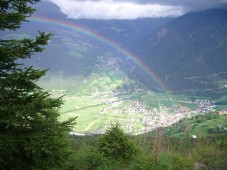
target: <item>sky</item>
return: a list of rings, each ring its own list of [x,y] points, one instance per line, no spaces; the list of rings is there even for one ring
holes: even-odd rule
[[[140,18],[146,18],[169,17],[177,17],[182,15],[188,12],[203,10],[214,8],[227,8],[227,0],[48,0],[50,1],[58,6],[62,12],[70,18],[77,19],[102,19],[106,20],[113,19],[128,19],[130,20]]]

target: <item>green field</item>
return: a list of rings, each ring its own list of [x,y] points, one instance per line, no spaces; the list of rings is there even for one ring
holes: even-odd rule
[[[121,123],[124,130],[130,133],[135,133],[144,131],[146,122],[148,118],[152,124],[146,126],[148,130],[154,129],[154,125],[159,122],[158,118],[159,113],[163,113],[164,117],[173,116],[180,112],[189,112],[195,110],[197,106],[196,102],[191,102],[186,98],[200,99],[198,100],[207,99],[200,96],[188,96],[184,94],[172,94],[164,92],[156,92],[147,90],[147,88],[131,79],[122,71],[113,71],[112,69],[105,68],[101,69],[98,69],[88,77],[72,77],[64,78],[60,76],[53,76],[40,83],[44,88],[49,89],[52,93],[53,97],[65,96],[63,98],[64,103],[60,110],[60,120],[63,121],[68,119],[68,118],[77,116],[77,124],[73,130],[77,132],[92,132],[105,130],[111,122],[117,122]],[[205,133],[201,126],[206,126],[206,123],[200,125],[194,124],[189,125],[192,130],[191,134]],[[227,96],[225,95],[215,101],[224,104]],[[217,107],[217,109],[222,109],[227,106],[223,104],[221,107]],[[215,120],[217,124],[221,122]],[[164,122],[161,126],[166,126]],[[176,133],[176,135],[181,135],[181,133]],[[152,122],[152,119],[156,120]]]
[[[195,104],[188,103],[182,100],[168,99],[168,94],[164,94],[149,93],[145,91],[137,92],[132,92],[128,93],[122,92],[117,95],[111,91],[106,92],[95,92],[91,95],[85,95],[72,93],[67,95],[63,97],[64,103],[60,111],[60,120],[62,121],[72,117],[78,116],[77,121],[77,126],[75,127],[75,131],[82,132],[90,132],[99,130],[104,129],[112,122],[120,122],[125,130],[125,131],[129,131],[130,121],[133,126],[130,131],[134,133],[141,131],[144,126],[143,120],[144,114],[143,112],[152,113],[152,110],[156,109],[160,112],[164,108],[168,114],[174,114],[172,110],[167,109],[177,105],[180,108],[190,110],[188,106],[195,107]]]

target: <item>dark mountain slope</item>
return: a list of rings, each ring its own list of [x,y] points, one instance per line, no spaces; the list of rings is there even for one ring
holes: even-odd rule
[[[214,9],[201,12],[190,13],[176,19],[157,30],[147,41],[141,53],[143,60],[153,68],[163,81],[166,81],[167,85],[173,90],[184,89],[192,89],[199,88],[197,89],[215,88],[217,85],[219,80],[223,78],[227,79],[227,10]]]
[[[199,12],[189,13],[181,17],[175,19],[165,18],[148,19],[126,20],[76,20],[70,19],[60,11],[56,5],[46,1],[42,1],[36,8],[37,9],[36,16],[53,19],[65,22],[70,22],[87,28],[126,49],[133,53],[154,70],[155,74],[173,91],[215,90],[225,86],[227,77],[227,10],[216,9]],[[50,68],[49,73],[54,74],[86,76],[92,73],[97,66],[101,64],[98,58],[102,58],[107,61],[111,58],[122,57],[117,50],[110,48],[103,43],[83,34],[54,25],[32,22],[24,23],[21,29],[16,32],[0,32],[0,35],[3,39],[28,36],[29,37],[36,35],[38,30],[48,32],[54,33],[54,37],[51,40],[45,51],[34,59],[30,61],[32,65],[42,68]],[[120,69],[127,73],[131,78],[135,78],[148,85],[152,88],[157,87],[148,75],[132,61],[123,56],[125,58],[121,58]]]
[[[34,7],[38,10],[35,13],[35,15],[54,19],[59,20],[66,21],[74,24],[80,26],[87,28],[98,34],[99,34],[104,37],[119,44],[119,45],[129,49],[130,50],[138,50],[144,44],[141,44],[145,37],[149,36],[152,32],[164,24],[172,20],[172,18],[149,18],[130,20],[101,20],[79,19],[73,19],[67,18],[67,16],[60,11],[59,7],[52,3],[47,1],[43,1]]]
[[[29,23],[23,23],[22,28],[16,32],[0,32],[0,33],[4,39],[9,37],[13,38],[26,36],[31,37],[37,34],[38,31],[42,31],[49,32],[54,34],[49,44],[45,49],[43,53],[40,54],[28,61],[28,65],[34,65],[40,68],[49,68],[50,70],[48,73],[52,75],[77,76],[86,76],[91,74],[100,63],[98,60],[100,57],[107,61],[111,58],[123,57],[120,64],[122,66],[121,69],[125,71],[131,78],[135,78],[135,75],[141,76],[144,72],[139,68],[135,68],[136,64],[131,61],[126,60],[128,56],[121,56],[117,50],[109,48],[108,45],[88,36],[79,33],[75,31],[66,29],[58,26],[39,22],[30,21]],[[37,10],[34,15],[51,20],[55,20],[72,23],[78,26],[84,27],[112,42],[118,44],[124,48],[135,53],[143,46],[143,40],[155,30],[163,24],[168,22],[173,19],[167,18],[146,19],[128,20],[89,20],[85,19],[75,20],[67,18],[67,16],[60,12],[59,8],[55,5],[49,2],[44,1],[36,6]],[[156,90],[157,86],[149,77],[149,81],[154,87]],[[138,72],[131,72],[132,69]]]

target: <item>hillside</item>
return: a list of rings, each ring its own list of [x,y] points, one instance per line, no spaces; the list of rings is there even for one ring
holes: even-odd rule
[[[145,170],[169,169],[173,170],[180,169],[198,170],[207,169],[215,169],[222,170],[226,169],[226,162],[227,164],[226,153],[227,141],[226,136],[221,135],[217,136],[200,138],[193,140],[186,133],[184,138],[168,137],[159,133],[155,132],[150,137],[145,134],[140,136],[128,136],[122,132],[120,125],[113,125],[108,130],[106,134],[98,136],[86,136],[82,137],[78,136],[71,136],[73,146],[75,150],[74,154],[72,154],[69,164],[68,163],[69,169],[109,169],[113,170],[117,169],[122,170],[129,169],[136,170],[140,169]]]
[[[217,90],[220,86],[222,80],[227,78],[226,66],[227,62],[226,58],[227,52],[227,43],[226,39],[227,33],[227,10],[214,9],[200,12],[189,13],[173,20],[154,32],[154,34],[147,38],[147,42],[140,52],[143,59],[146,62],[154,69],[159,76],[166,84],[171,89],[175,91],[182,90],[202,90],[209,89]]]
[[[226,42],[227,14],[226,10],[214,9],[205,11],[190,13],[175,19],[166,18],[129,20],[78,20],[66,19],[64,15],[59,12],[56,6],[51,14],[46,14],[41,7],[48,5],[46,1],[38,7],[38,11],[35,15],[46,17],[52,17],[58,20],[66,20],[76,25],[82,26],[105,38],[109,42],[113,42],[123,49],[129,51],[133,54],[140,60],[153,70],[156,76],[167,86],[170,91],[177,92],[188,92],[199,95],[203,95],[215,97],[219,97],[227,91],[225,87],[227,72],[226,68],[227,62],[226,57]],[[92,48],[89,52],[84,50],[83,57],[90,59],[95,60],[97,49],[100,54],[107,50],[115,58],[120,56],[123,57],[121,61],[121,69],[132,79],[137,79],[153,90],[156,90],[158,86],[146,72],[133,61],[128,60],[128,56],[123,55],[108,45],[102,42],[97,42],[97,40],[84,36],[81,41],[79,37],[75,37],[72,42],[79,41],[84,42],[88,42],[99,49]],[[74,60],[66,51],[62,55],[67,56],[65,62],[71,63],[69,67],[77,68],[83,72],[77,65],[73,66]],[[72,69],[68,71],[68,64],[62,67],[63,72],[70,73]],[[47,33],[57,29],[49,26],[49,29],[44,29]],[[87,65],[92,73],[92,66],[88,61]],[[56,35],[66,31],[60,28]],[[74,48],[74,46],[67,46],[68,50]],[[61,45],[61,40],[57,43]],[[55,58],[61,62],[61,59]],[[51,62],[51,59],[46,60]],[[66,34],[62,34],[64,37]],[[57,51],[53,49],[52,51]]]
[[[0,33],[4,39],[26,37],[33,37],[39,31],[43,31],[53,33],[54,35],[42,54],[39,54],[30,60],[26,61],[28,65],[33,65],[36,67],[43,69],[49,69],[48,76],[64,76],[64,79],[67,78],[77,77],[80,82],[89,77],[93,73],[97,73],[98,69],[105,70],[109,62],[114,62],[118,69],[131,79],[135,79],[137,82],[137,77],[145,77],[152,86],[152,90],[160,89],[159,84],[156,83],[151,76],[146,74],[142,68],[138,66],[134,60],[138,60],[134,56],[134,51],[137,51],[143,44],[143,40],[153,31],[165,23],[170,22],[171,18],[138,19],[136,20],[90,20],[84,19],[76,20],[68,19],[64,14],[60,12],[59,8],[50,2],[44,1],[34,7],[38,10],[34,13],[34,19],[31,19],[29,23],[24,22],[21,28],[15,32],[4,32]],[[47,8],[51,10],[46,11]]]
[[[48,46],[44,53],[38,56],[38,60],[29,62],[41,68],[50,68],[51,75],[62,75],[67,76],[78,75],[82,77],[87,76],[95,71],[95,66],[99,65],[98,57],[108,56],[114,60],[118,58],[119,69],[132,79],[138,80],[147,86],[152,90],[163,89],[154,81],[149,72],[150,72],[166,86],[170,92],[189,92],[194,95],[204,95],[219,98],[226,92],[226,84],[227,72],[226,68],[227,62],[226,58],[227,48],[226,40],[227,32],[227,10],[215,9],[199,12],[189,13],[177,18],[159,18],[147,19],[125,20],[93,20],[83,19],[75,20],[67,18],[64,14],[60,12],[59,8],[50,2],[43,1],[36,7],[37,11],[33,17],[42,17],[41,21],[31,20],[30,24],[24,23],[21,29],[12,35],[12,32],[3,34],[4,38],[8,36],[23,36],[25,32],[30,36],[35,35],[38,30],[42,31],[51,32],[54,36]],[[70,23],[74,28],[69,29],[64,24]],[[144,71],[144,64],[151,72]],[[82,29],[82,33],[77,31],[78,27]],[[142,63],[138,67],[138,60]],[[50,9],[47,13],[46,8]],[[57,26],[54,22],[58,22]],[[129,53],[133,55],[128,56]]]
[[[167,136],[174,137],[185,137],[186,134],[193,135],[195,135],[200,138],[203,137],[207,136],[222,135],[227,135],[227,123],[226,125],[227,120],[227,116],[225,115],[220,115],[216,113],[211,113],[207,114],[199,114],[190,118],[185,118],[165,129],[166,133]]]
[[[130,50],[140,49],[137,47],[139,46],[140,47],[141,42],[155,30],[164,24],[172,20],[172,18],[144,18],[132,20],[103,20],[81,19],[73,19],[67,18],[67,16],[61,12],[59,8],[54,4],[47,1],[43,1],[34,7],[38,10],[33,14],[42,17],[46,18],[45,17],[53,19],[62,20],[68,22],[70,22],[76,25],[83,26],[104,37],[110,40],[119,44],[119,46],[122,46]],[[51,9],[48,12],[44,9]]]

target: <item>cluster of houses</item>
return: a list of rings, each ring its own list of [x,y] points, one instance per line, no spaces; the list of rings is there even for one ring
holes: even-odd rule
[[[160,109],[155,108],[151,111],[143,113],[143,123],[144,125],[142,129],[140,130],[145,131],[149,131],[155,129],[159,127],[166,127],[171,125],[172,124],[177,122],[184,117],[185,117],[185,114],[183,112],[175,113],[170,113],[170,109],[167,108],[163,106],[159,108]]]
[[[124,103],[120,100],[116,101],[116,99],[114,102],[110,102],[108,106],[104,108],[101,112],[101,114],[105,114],[111,112],[116,115],[120,115],[124,114],[125,115],[129,115],[130,119],[123,119],[122,117],[118,118],[111,118],[120,122],[123,122],[124,128],[128,130],[126,131],[129,133],[135,132],[135,131],[139,133],[147,130],[148,131],[152,130],[158,127],[166,127],[178,121],[184,117],[185,117],[185,112],[182,112],[170,114],[170,109],[165,107],[166,106],[162,106],[158,109],[159,108],[155,108],[152,110],[148,110],[145,105],[140,102],[131,100],[127,100],[127,104],[123,104],[126,106],[118,108],[118,106]],[[142,128],[138,129],[139,125]]]
[[[140,132],[149,131],[154,129],[158,127],[165,127],[169,126],[174,123],[178,122],[181,119],[185,117],[189,117],[191,113],[206,113],[214,111],[215,107],[214,103],[210,101],[206,100],[198,100],[193,101],[189,99],[186,99],[189,103],[192,102],[197,104],[197,109],[193,111],[185,110],[184,110],[179,106],[173,106],[172,108],[168,108],[163,105],[160,105],[159,108],[153,108],[153,110],[151,110],[147,109],[145,105],[142,103],[138,101],[128,99],[124,100],[124,102],[117,97],[117,95],[121,93],[119,92],[112,92],[114,93],[106,94],[107,96],[104,97],[103,95],[101,96],[105,98],[104,100],[108,106],[104,108],[101,112],[101,114],[107,114],[111,113],[115,115],[116,116],[112,119],[123,123],[128,132],[131,133],[136,132],[134,131]],[[120,116],[118,119],[118,115],[122,115],[122,114],[127,115],[129,115],[129,119],[125,118],[125,119]],[[113,95],[111,98],[115,100],[109,100],[110,96],[108,95]],[[96,97],[99,95],[97,94],[92,97]],[[120,105],[124,105],[123,107],[119,107]],[[140,129],[137,128],[140,127]]]
[[[94,98],[99,99],[99,103],[105,103],[106,107],[101,110],[100,116],[106,114],[112,114],[112,120],[122,123],[124,129],[129,133],[136,134],[143,133],[147,131],[150,131],[159,127],[166,127],[177,122],[185,117],[190,117],[191,114],[196,113],[207,113],[215,111],[215,106],[214,102],[207,100],[200,100],[198,99],[194,100],[186,99],[186,103],[193,103],[197,105],[197,107],[194,111],[184,109],[180,105],[175,105],[170,108],[168,108],[161,104],[160,103],[159,108],[147,109],[145,105],[138,101],[132,100],[126,96],[131,96],[131,92],[121,92],[119,91],[104,93],[103,94],[97,91],[89,98]],[[103,127],[97,131],[92,133],[98,134],[104,133],[108,125],[103,124]],[[118,95],[124,94],[122,93],[127,93],[124,98],[125,99],[120,99]],[[227,114],[227,110],[220,112],[220,114]],[[133,92],[138,93],[141,89]]]
[[[214,112],[215,110],[216,104],[215,106],[214,102],[207,100],[201,100],[197,99],[193,102],[197,104],[197,109],[192,112],[195,113],[207,113]]]
[[[227,115],[227,110],[223,110],[219,111],[219,114],[222,115]]]

